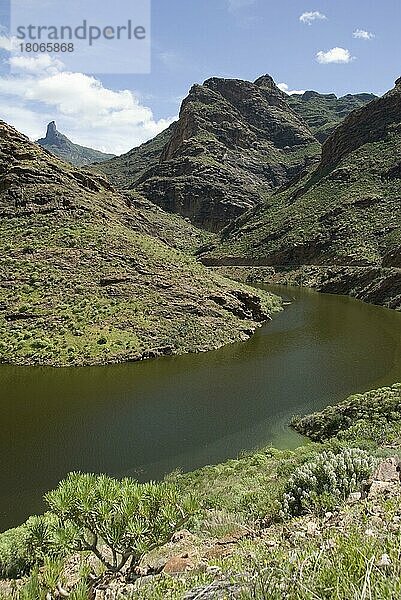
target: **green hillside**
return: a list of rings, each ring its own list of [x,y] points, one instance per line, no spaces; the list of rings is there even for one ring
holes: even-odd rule
[[[178,248],[194,249],[204,236],[187,223],[163,214],[149,203],[117,194],[105,179],[71,167],[46,153],[7,124],[0,122],[0,247],[0,362],[24,364],[76,365],[109,363],[191,351],[205,351],[246,337],[280,305],[278,299],[210,274],[189,255]]]
[[[288,103],[295,112],[304,119],[318,140],[323,143],[340,123],[353,111],[363,106],[378,97],[373,94],[364,93],[358,94],[348,94],[339,98],[334,94],[323,94],[313,91],[307,91],[302,94],[293,94],[288,97]]]
[[[399,80],[395,88],[384,96],[351,113],[323,145],[322,158],[319,166],[300,181],[281,193],[274,194],[265,202],[241,217],[221,233],[221,245],[204,254],[203,261],[214,264],[262,264],[292,267],[304,264],[400,267],[400,221],[401,167],[399,158],[401,149],[401,86]]]

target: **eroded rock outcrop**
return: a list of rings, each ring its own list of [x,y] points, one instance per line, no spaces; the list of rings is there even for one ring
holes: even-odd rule
[[[182,105],[178,122],[151,141],[125,155],[94,168],[108,175],[114,183],[135,189],[166,210],[187,217],[196,225],[213,231],[217,231],[279,187],[306,171],[320,153],[320,145],[303,120],[289,107],[286,95],[278,89],[271,77],[266,75],[253,82],[232,79],[210,78],[201,85],[194,85]],[[145,155],[148,159],[148,168],[143,168]]]
[[[114,154],[109,154],[73,143],[63,134],[57,130],[56,123],[53,121],[48,124],[45,138],[37,139],[38,144],[56,156],[76,166],[82,166],[97,162],[107,161],[114,157]]]
[[[246,264],[296,268],[302,265],[329,265],[339,267],[399,267],[401,242],[401,175],[399,155],[401,151],[401,84],[398,80],[393,90],[353,112],[335,130],[323,145],[322,158],[317,169],[283,191],[272,195],[268,200],[249,210],[221,232],[221,244],[212,249],[206,247],[201,259],[208,264]]]
[[[170,212],[176,212],[191,219],[195,224],[217,231],[231,220],[259,202],[262,197],[268,195],[272,190],[285,184],[305,170],[319,152],[319,145],[305,124],[288,106],[285,95],[277,88],[270,76],[264,76],[253,83],[245,81],[214,78],[208,80],[202,85],[194,85],[182,105],[179,120],[172,129],[170,139],[163,149],[159,164],[143,174],[133,185],[148,198]]]

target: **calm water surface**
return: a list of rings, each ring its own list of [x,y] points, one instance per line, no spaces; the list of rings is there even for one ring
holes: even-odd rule
[[[343,297],[319,294],[305,289],[267,286],[293,302],[247,342],[235,344],[206,354],[164,358],[148,362],[104,367],[59,369],[0,366],[1,417],[0,422],[0,530],[18,524],[28,515],[43,509],[42,494],[53,487],[71,470],[106,472],[115,476],[132,475],[141,479],[158,477],[178,467],[187,470],[235,456],[242,450],[269,444],[279,447],[295,447],[302,439],[286,426],[293,413],[306,413],[342,399],[352,392],[359,392],[401,380],[401,314]]]

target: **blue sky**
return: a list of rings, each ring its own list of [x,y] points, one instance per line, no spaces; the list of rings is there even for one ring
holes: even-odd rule
[[[399,0],[231,0],[153,0],[152,23],[153,58],[151,76],[133,77],[131,85],[154,97],[150,103],[157,115],[167,116],[169,99],[185,94],[193,82],[200,82],[211,76],[234,77],[254,80],[261,74],[270,73],[277,82],[286,82],[292,90],[313,89],[323,92],[334,92],[339,95],[364,91],[382,94],[392,86],[394,81],[401,73],[401,4]],[[317,52],[329,50],[334,47],[348,48],[355,59],[347,64],[319,64],[315,57]],[[328,20],[317,20],[308,25],[299,21],[301,13],[320,11]],[[353,32],[358,29],[374,33],[375,37],[369,41],[353,38]],[[113,86],[113,78],[106,81]]]
[[[48,120],[55,119],[59,127],[76,142],[119,153],[125,151],[156,134],[176,117],[180,103],[193,83],[202,81],[211,76],[234,77],[253,80],[265,73],[271,74],[278,83],[286,84],[289,91],[313,89],[325,93],[334,92],[338,95],[361,92],[385,93],[401,74],[400,41],[401,4],[398,0],[211,0],[152,0],[152,67],[150,75],[95,75],[67,72],[48,57],[22,65],[19,74],[0,76],[0,116],[33,138],[41,134]],[[5,25],[8,0],[0,0],[0,22]],[[128,17],[133,0],[126,0]],[[3,52],[3,60],[7,60],[7,53]]]

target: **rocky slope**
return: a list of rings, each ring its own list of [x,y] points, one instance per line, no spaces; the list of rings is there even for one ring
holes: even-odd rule
[[[114,186],[120,189],[127,189],[131,187],[137,179],[143,175],[148,170],[158,165],[165,145],[169,142],[174,127],[174,123],[151,140],[139,146],[120,156],[116,156],[110,160],[103,162],[94,164],[88,167],[91,170],[105,175]]]
[[[251,210],[222,232],[221,245],[204,253],[204,261],[210,264],[252,264],[294,267],[304,264],[310,265],[400,267],[401,169],[399,156],[401,149],[401,81],[398,80],[394,89],[382,97],[351,113],[326,141],[323,146],[321,162],[316,170],[285,191],[271,196],[266,202]]]
[[[83,365],[142,359],[164,354],[206,350],[248,337],[280,304],[272,297],[208,273],[192,258],[177,248],[196,246],[202,236],[191,225],[165,215],[148,203],[132,196],[122,197],[101,177],[72,167],[47,153],[4,122],[0,123],[0,362],[23,364]]]
[[[114,183],[135,189],[166,210],[190,218],[194,224],[213,231],[218,230],[278,188],[303,173],[320,153],[320,145],[307,126],[288,105],[286,95],[278,89],[271,77],[264,76],[252,83],[247,81],[213,78],[205,81],[203,85],[194,85],[182,105],[178,122],[154,140],[124,156],[94,168],[108,175]],[[144,171],[145,162],[149,160],[149,167]]]
[[[340,123],[348,116],[348,114],[377,98],[374,94],[363,93],[357,94],[348,94],[339,98],[334,94],[323,94],[313,91],[307,91],[302,94],[294,94],[288,97],[288,103],[291,107],[308,125],[318,140],[323,143]]]
[[[83,166],[95,162],[105,161],[111,159],[114,155],[105,153],[89,148],[81,146],[72,142],[64,135],[57,130],[55,121],[53,121],[48,124],[47,128],[46,137],[36,140],[38,144],[56,156],[76,166]]]

